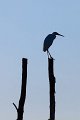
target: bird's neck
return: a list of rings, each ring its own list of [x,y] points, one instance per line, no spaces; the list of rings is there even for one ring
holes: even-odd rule
[[[52,34],[54,40],[56,37],[56,35]]]

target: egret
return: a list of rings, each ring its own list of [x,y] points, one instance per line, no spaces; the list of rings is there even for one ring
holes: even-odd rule
[[[52,44],[55,38],[56,38],[56,34],[57,35],[64,37],[64,36],[56,32],[52,32],[54,33],[48,35],[45,39],[43,45],[43,51],[46,52],[47,50],[48,58],[50,56],[52,58],[50,53],[48,49],[49,49],[49,48]]]

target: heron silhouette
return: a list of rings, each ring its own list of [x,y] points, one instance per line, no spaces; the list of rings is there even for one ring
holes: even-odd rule
[[[56,34],[57,35],[64,37],[64,36],[56,32],[52,32],[54,33],[48,35],[45,39],[43,45],[43,51],[46,52],[47,51],[48,58],[50,55],[50,58],[52,58],[50,52],[49,53],[49,48],[52,44],[55,38],[56,38]]]

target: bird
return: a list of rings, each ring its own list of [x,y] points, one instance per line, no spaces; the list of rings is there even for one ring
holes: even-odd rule
[[[52,44],[54,40],[56,37],[56,35],[58,35],[63,37],[65,37],[57,32],[53,32],[52,34],[47,35],[47,36],[44,41],[43,46],[43,51],[46,52],[47,51],[48,58],[50,55],[50,58],[52,58],[50,52],[49,53],[49,48]]]

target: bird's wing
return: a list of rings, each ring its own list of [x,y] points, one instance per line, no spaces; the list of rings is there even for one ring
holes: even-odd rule
[[[53,41],[53,39],[52,34],[50,34],[45,38],[43,46],[43,50],[44,52],[48,50],[48,48],[52,45]]]

